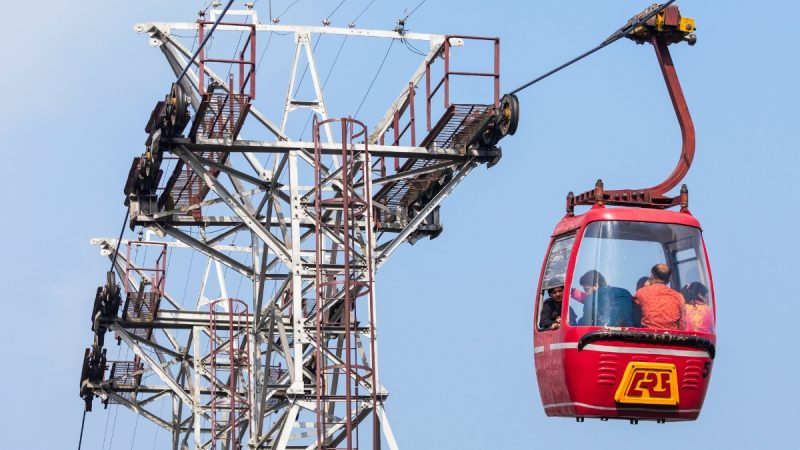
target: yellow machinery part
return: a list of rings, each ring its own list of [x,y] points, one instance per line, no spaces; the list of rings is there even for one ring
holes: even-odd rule
[[[680,18],[679,26],[679,30],[685,32],[694,32],[695,30],[695,22],[693,18],[683,17]]]

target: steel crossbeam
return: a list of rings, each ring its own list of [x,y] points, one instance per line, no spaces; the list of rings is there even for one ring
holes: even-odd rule
[[[242,139],[231,141],[223,139],[199,139],[196,143],[186,138],[175,137],[162,139],[162,143],[166,145],[183,145],[192,152],[211,151],[225,151],[233,153],[278,153],[282,154],[297,150],[313,151],[314,147],[313,142],[303,141],[258,141]],[[482,162],[488,162],[500,156],[500,149],[488,149],[470,148],[461,150],[457,149],[436,147],[429,149],[424,147],[381,145],[370,146],[372,157],[391,157],[464,162],[472,157],[482,158]],[[339,150],[335,143],[322,143],[322,152],[327,155],[334,155]]]

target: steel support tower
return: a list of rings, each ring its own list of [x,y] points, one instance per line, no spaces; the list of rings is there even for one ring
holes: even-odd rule
[[[193,52],[174,36],[180,32],[204,35],[221,12],[215,11],[193,23],[142,23],[134,27],[160,49],[177,77],[188,64],[192,68],[155,108],[148,122],[145,152],[133,161],[125,188],[131,230],[140,230],[140,239],[92,239],[117,269],[97,291],[92,316],[93,342],[84,359],[80,393],[90,410],[94,399],[123,406],[170,432],[172,449],[314,449],[399,448],[384,407],[389,393],[379,378],[375,273],[400,245],[440,234],[439,206],[476,166],[500,160],[499,139],[515,130],[517,113],[515,99],[499,98],[499,39],[346,28],[261,24],[254,10],[229,11],[214,33],[235,33],[241,36],[234,58],[217,56],[232,52],[203,48],[190,64]],[[383,115],[371,128],[352,118],[330,119],[311,44],[313,35],[334,35],[373,39],[400,39],[428,44],[421,62]],[[282,102],[281,120],[274,122],[255,106],[257,37],[269,32],[293,34],[295,43],[287,92]],[[473,43],[486,46],[485,72],[456,71],[451,65],[450,53]],[[452,103],[451,82],[458,76],[486,80],[485,103]],[[297,109],[314,111],[312,141],[298,141],[286,134],[288,120]],[[189,283],[186,264],[174,263],[189,254],[204,263],[189,305],[184,302]],[[304,58],[316,98],[307,101],[294,98],[299,66]],[[133,354],[128,360],[108,361],[108,331]],[[246,295],[233,294],[233,282],[245,287]],[[265,140],[243,139],[243,134],[272,136]]]

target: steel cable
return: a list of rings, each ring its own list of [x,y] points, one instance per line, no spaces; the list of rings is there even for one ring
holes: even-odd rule
[[[423,0],[412,9],[402,20],[404,21],[408,19],[416,10],[426,2],[426,0]]]
[[[293,95],[296,97],[298,93],[303,82],[310,65],[309,61],[307,61],[299,81],[296,86],[295,91]],[[312,55],[313,56],[319,43],[321,39],[322,35],[318,35],[316,40],[311,51]]]
[[[107,413],[107,417],[106,419],[104,432],[103,439],[101,446],[101,450],[105,447],[105,443],[107,438],[109,420],[111,415],[111,411],[110,409],[106,409]]]
[[[187,293],[188,289],[188,285],[190,280],[191,271],[195,252],[191,252],[191,258],[190,256],[189,266],[187,270],[187,275],[184,289],[183,294],[181,301],[181,307],[184,307]]]
[[[104,431],[103,440],[100,448],[103,450],[105,447],[105,443],[107,438],[108,432],[108,427],[109,421],[111,414],[111,410],[107,408],[107,417]],[[116,359],[118,360],[120,359],[121,351],[122,347],[119,347]],[[115,406],[115,413],[116,411],[116,404]],[[116,414],[115,416],[115,421],[116,419]]]
[[[239,52],[239,48],[245,31],[241,31],[240,33],[234,53],[231,59],[233,61],[235,60],[237,55]],[[233,73],[233,68],[234,62],[230,62],[228,76],[230,78]],[[244,24],[245,23],[246,25],[249,19],[249,18],[245,18]]]
[[[112,447],[114,437],[118,411],[119,409],[119,405],[114,405],[115,407],[114,418],[112,424],[112,428],[109,440],[109,444],[108,449],[110,450]]]
[[[356,21],[374,4],[376,0],[371,0],[369,4],[363,9],[349,25],[352,28],[356,26]]]
[[[115,250],[112,256],[111,266],[109,270],[110,272],[114,272],[115,268],[115,265],[124,232],[126,223],[127,224],[130,213],[130,209],[128,209],[124,218],[121,230],[120,231]]]
[[[586,52],[549,71],[538,77],[509,92],[509,94],[514,94],[552,75],[561,70],[586,57],[615,42],[626,35],[631,31],[644,23],[674,2],[676,0],[670,0],[631,24],[627,24],[619,29],[600,44]]]
[[[155,450],[158,440],[159,435],[161,432],[162,428],[158,427],[156,431],[154,440],[153,445],[153,450]],[[164,405],[166,398],[162,397],[160,410],[159,413],[159,417],[163,413]]]
[[[298,83],[295,90],[294,96],[296,97],[303,82],[309,67],[309,62],[307,61]],[[342,0],[328,15],[323,21],[324,25],[332,16],[347,0]],[[316,51],[318,45],[321,39],[322,35],[320,34],[315,42],[311,52],[313,56]]]
[[[137,414],[134,428],[133,432],[133,436],[131,440],[131,445],[130,450],[133,450],[136,436],[137,431],[138,427],[138,424],[140,416],[141,415]]]
[[[331,75],[342,52],[342,50],[349,36],[344,36],[334,59],[323,83],[322,88],[322,92],[327,85]],[[300,139],[302,139],[310,121],[314,113],[312,111],[308,116],[303,128],[300,134]]]
[[[115,264],[118,254],[125,228],[125,226],[129,218],[130,210],[128,209],[125,216],[122,226],[112,258],[111,266],[109,271],[114,272],[115,268]],[[82,441],[84,430],[85,421],[86,413],[86,409],[84,409],[79,439],[78,450],[80,450],[82,445]],[[106,427],[106,431],[107,433],[108,418],[107,416]],[[105,431],[104,433],[104,443],[105,441]]]
[[[83,434],[84,432],[85,419],[87,410],[85,408],[83,412],[83,417],[82,419],[80,433],[79,437],[78,450],[81,450]]]
[[[227,4],[220,15],[215,22],[209,32],[204,38],[190,60],[189,60],[179,76],[176,83],[179,83],[185,75],[194,62],[197,57],[209,39],[213,34],[219,24],[231,6],[234,0],[229,0]]]
[[[407,49],[411,52],[420,56],[426,56],[426,53],[423,52],[416,47],[410,42],[405,38],[401,38],[401,40]]]
[[[325,20],[329,20],[332,15],[348,0],[342,0],[333,10],[326,18]]]
[[[272,20],[273,23],[277,23],[279,22],[281,17],[285,14],[295,5],[302,0],[294,0],[286,9],[273,19]]]
[[[368,88],[357,109],[353,117],[357,117],[357,116],[361,109],[372,88],[380,73],[384,65],[394,43],[396,39],[392,39],[392,40],[378,68]]]

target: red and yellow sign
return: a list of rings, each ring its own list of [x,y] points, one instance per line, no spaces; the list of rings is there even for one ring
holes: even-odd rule
[[[679,405],[679,391],[677,381],[677,373],[675,365],[670,363],[634,362],[629,362],[614,398],[616,402],[621,403],[668,405]]]

